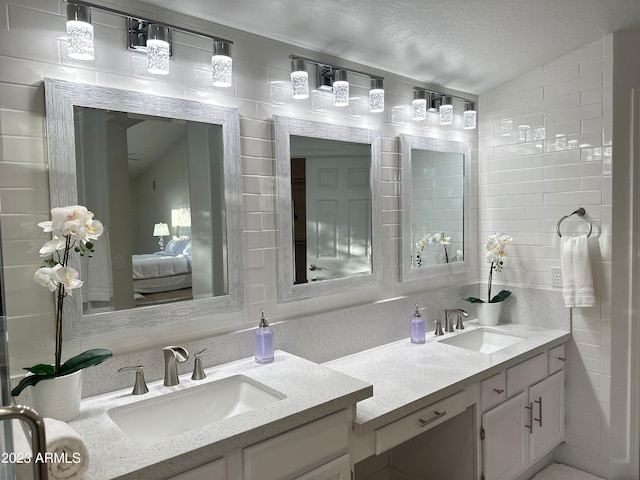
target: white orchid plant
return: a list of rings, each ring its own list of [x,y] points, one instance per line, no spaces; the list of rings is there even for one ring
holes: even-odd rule
[[[61,364],[62,350],[62,328],[65,296],[73,294],[73,290],[80,288],[83,284],[78,271],[68,265],[73,252],[89,258],[94,251],[92,240],[98,239],[103,232],[103,226],[86,207],[78,205],[64,207],[51,209],[51,220],[38,223],[44,232],[51,233],[53,238],[45,243],[39,251],[40,256],[46,259],[47,266],[38,269],[34,275],[34,280],[39,284],[48,288],[50,292],[55,292],[56,308],[56,340],[54,365],[40,364],[24,369],[30,372],[12,391],[13,396],[18,396],[25,387],[35,385],[42,380],[70,374],[87,367],[97,365],[113,355],[111,351],[104,349],[94,349],[86,351]]]
[[[502,302],[511,295],[511,291],[503,290],[493,297],[491,296],[493,273],[495,271],[502,271],[506,254],[506,247],[512,240],[512,236],[502,233],[497,233],[488,236],[486,247],[487,251],[485,258],[490,265],[488,281],[487,303],[494,303]],[[474,303],[485,303],[485,301],[475,297],[469,297],[464,300]]]
[[[448,253],[447,246],[451,244],[451,237],[447,237],[444,232],[440,232],[432,234],[430,233],[423,238],[418,241],[416,245],[416,252],[417,266],[421,266],[421,253],[427,245],[442,245],[444,250],[445,259],[445,263],[449,263],[449,257]]]

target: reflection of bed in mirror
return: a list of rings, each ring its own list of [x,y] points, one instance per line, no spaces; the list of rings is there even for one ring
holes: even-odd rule
[[[164,250],[150,254],[132,255],[133,278],[134,292],[140,294],[166,292],[188,288],[192,287],[191,264],[191,241],[187,239],[174,239],[169,242]]]

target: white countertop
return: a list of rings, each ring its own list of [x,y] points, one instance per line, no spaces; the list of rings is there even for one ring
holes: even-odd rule
[[[160,381],[148,383],[149,393],[138,396],[131,395],[131,388],[84,399],[79,417],[69,423],[83,438],[89,450],[90,467],[85,480],[162,478],[182,472],[213,460],[233,451],[260,441],[347,407],[372,395],[372,386],[367,383],[282,351],[276,351],[274,363],[259,366],[252,358],[245,359],[206,369],[207,379],[193,382],[188,374],[180,376],[180,385],[166,388]],[[238,374],[247,376],[285,395],[283,399],[258,409],[188,431],[151,445],[135,444],[119,429],[106,413],[108,409],[142,401],[174,391],[178,391]]]
[[[362,380],[374,386],[374,396],[358,403],[354,429],[359,432],[366,432],[383,426],[459,391],[508,367],[521,362],[570,339],[570,332],[513,324],[484,327],[524,338],[524,340],[490,354],[477,352],[438,342],[443,339],[479,328],[477,321],[465,322],[465,330],[448,333],[438,337],[428,332],[426,344],[412,344],[409,338],[325,363],[329,367],[337,371]]]

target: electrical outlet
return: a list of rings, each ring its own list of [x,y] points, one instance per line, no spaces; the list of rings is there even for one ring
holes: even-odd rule
[[[562,269],[558,267],[552,267],[551,270],[551,286],[554,287],[561,288],[563,285]]]

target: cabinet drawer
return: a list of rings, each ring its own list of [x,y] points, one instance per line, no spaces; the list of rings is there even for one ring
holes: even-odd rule
[[[423,432],[444,422],[465,410],[466,396],[464,390],[434,404],[415,412],[379,429],[375,430],[375,453],[379,454],[416,436]]]
[[[336,457],[348,450],[350,425],[348,413],[345,409],[326,417],[259,443],[244,449],[243,454],[244,480],[250,480],[279,479],[286,478],[297,472],[305,471],[321,463]]]
[[[505,371],[503,371],[481,382],[481,405],[483,410],[486,410],[506,399]]]
[[[549,375],[561,370],[564,369],[565,359],[565,345],[563,344],[549,350]]]
[[[526,388],[544,378],[548,375],[548,356],[546,352],[538,355],[524,362],[507,369],[506,376],[507,395],[511,396]]]

